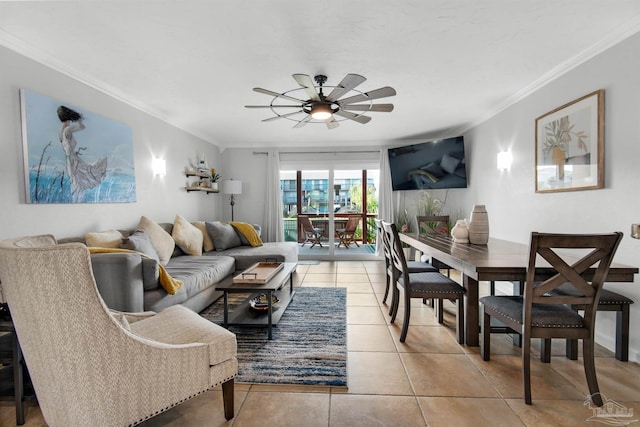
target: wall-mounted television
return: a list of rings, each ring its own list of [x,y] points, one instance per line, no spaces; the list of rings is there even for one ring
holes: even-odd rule
[[[465,162],[464,140],[462,136],[450,138],[437,140],[389,149],[389,163],[392,181],[392,188],[395,191],[410,190],[467,188],[466,160]]]

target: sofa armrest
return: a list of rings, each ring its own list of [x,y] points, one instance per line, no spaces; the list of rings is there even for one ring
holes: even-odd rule
[[[143,283],[142,258],[140,254],[134,253],[99,253],[91,255],[92,268],[98,289],[105,303],[109,308],[126,312],[144,312],[143,295],[144,290]]]

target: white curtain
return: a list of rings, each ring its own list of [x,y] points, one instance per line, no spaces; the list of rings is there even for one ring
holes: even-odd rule
[[[378,218],[388,222],[394,222],[393,197],[391,178],[388,156],[388,149],[384,149],[380,151],[380,164],[379,168],[380,178],[378,205]],[[376,255],[381,255],[382,251],[382,243],[379,238],[376,241]]]
[[[282,214],[282,207],[280,191],[280,175],[279,152],[274,151],[267,154],[267,174],[266,197],[264,209],[265,227],[264,240],[270,242],[280,242],[284,241],[284,228]]]

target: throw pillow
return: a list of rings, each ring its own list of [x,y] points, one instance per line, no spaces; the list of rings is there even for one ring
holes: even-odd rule
[[[168,233],[159,225],[145,216],[142,216],[138,225],[137,230],[145,232],[149,238],[158,255],[161,264],[166,265],[170,259],[174,249],[175,243],[171,235]]]
[[[122,248],[136,251],[141,253],[158,262],[159,262],[159,257],[152,243],[147,234],[141,231],[136,231],[127,238],[123,239]]]
[[[203,236],[203,251],[205,252],[209,252],[214,250],[214,247],[213,242],[209,233],[207,230],[206,225],[204,221],[197,221],[192,224],[195,226],[202,232]]]
[[[216,251],[222,251],[231,248],[237,247],[242,245],[241,241],[233,226],[227,223],[223,223],[218,221],[213,222],[206,222],[206,227],[212,239]]]
[[[203,245],[203,233],[196,227],[180,215],[177,215],[174,221],[172,232],[172,236],[177,245],[186,253],[189,255],[198,256],[202,255]]]
[[[86,245],[90,247],[117,248],[120,248],[122,241],[123,237],[122,233],[116,230],[108,230],[110,231],[98,232],[91,232],[86,234],[85,237]]]
[[[431,182],[435,183],[439,181],[439,178],[427,171],[422,169],[415,169],[410,171],[409,172],[409,176],[412,180],[413,179],[413,175],[418,175],[427,177]]]
[[[454,173],[455,170],[460,163],[462,161],[448,154],[444,154],[442,158],[440,163],[440,167],[445,171],[450,174]]]
[[[263,243],[258,234],[255,228],[250,224],[242,222],[231,222],[230,224],[235,228],[243,245],[255,247],[262,246]]]

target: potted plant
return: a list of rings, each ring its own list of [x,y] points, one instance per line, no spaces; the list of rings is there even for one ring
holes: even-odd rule
[[[216,172],[215,168],[211,168],[210,170],[211,178],[211,188],[215,190],[219,189],[218,188],[218,182],[221,177],[219,173]]]

